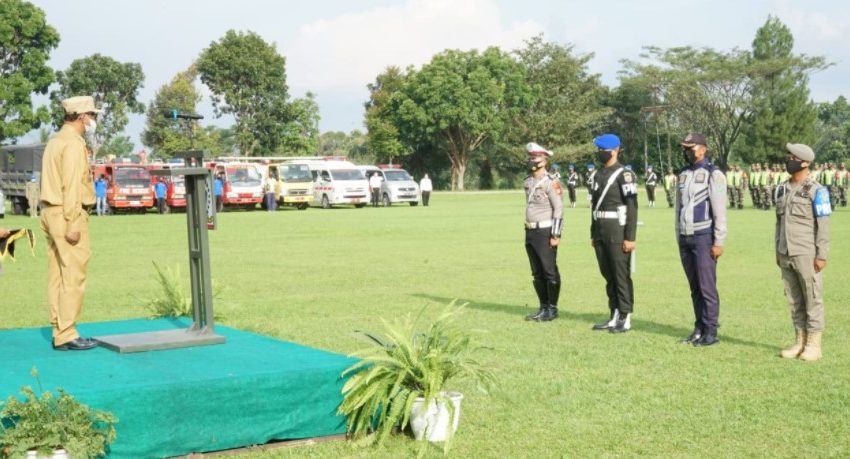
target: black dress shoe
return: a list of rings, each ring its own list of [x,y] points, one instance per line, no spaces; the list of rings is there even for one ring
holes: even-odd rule
[[[705,335],[697,340],[692,344],[696,347],[704,347],[713,345],[719,343],[719,338],[713,335]]]
[[[65,351],[88,350],[96,347],[100,344],[97,341],[89,339],[83,338],[78,338],[71,341],[65,343],[61,345],[53,345],[53,349],[59,351]]]
[[[702,334],[700,329],[695,329],[688,337],[679,341],[680,344],[694,344],[694,343],[702,338]]]

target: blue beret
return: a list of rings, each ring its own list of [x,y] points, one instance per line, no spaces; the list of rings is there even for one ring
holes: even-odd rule
[[[604,134],[597,137],[592,141],[598,148],[606,150],[612,150],[620,146],[620,140],[618,136],[614,134]]]

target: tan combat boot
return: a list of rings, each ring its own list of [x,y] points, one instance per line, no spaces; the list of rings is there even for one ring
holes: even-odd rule
[[[818,360],[822,357],[821,346],[822,331],[808,331],[807,338],[804,350],[799,356],[800,359],[806,361],[814,361]]]
[[[796,329],[796,339],[794,344],[789,348],[782,350],[780,354],[782,358],[791,359],[795,359],[800,355],[804,348],[807,337],[806,331],[801,329]]]

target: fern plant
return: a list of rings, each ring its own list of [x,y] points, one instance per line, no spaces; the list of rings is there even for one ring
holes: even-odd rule
[[[39,386],[40,396],[29,386],[21,387],[20,392],[24,397],[23,401],[11,395],[0,412],[0,457],[25,457],[28,451],[35,450],[41,455],[51,455],[56,449],[65,449],[71,457],[90,458],[100,457],[106,455],[106,446],[116,439],[114,424],[118,422],[115,416],[107,412],[94,410],[76,400],[62,389],[57,387],[58,396],[43,390],[37,370],[33,369],[32,374]]]
[[[179,267],[170,268],[170,267],[161,268],[156,262],[153,262],[157,277],[157,281],[162,289],[162,293],[160,297],[150,300],[147,306],[151,313],[150,318],[153,319],[164,317],[193,317],[193,307],[191,294],[186,294],[181,284]],[[220,291],[216,285],[213,285],[213,299],[218,298]],[[216,313],[213,319],[218,320],[224,318]]]
[[[385,336],[362,333],[372,346],[351,355],[362,359],[344,371],[343,376],[350,376],[342,390],[344,398],[337,412],[347,417],[347,431],[352,438],[361,439],[373,432],[368,442],[382,443],[396,426],[403,431],[409,425],[412,407],[417,398],[422,397],[426,406],[433,402],[445,402],[453,417],[453,406],[442,392],[449,381],[464,377],[473,379],[485,393],[495,385],[495,378],[492,372],[469,356],[483,347],[474,344],[468,335],[452,325],[467,303],[457,306],[454,300],[423,332],[417,331],[417,321],[422,315],[422,310],[414,320],[409,314],[401,320],[390,322],[382,319]],[[449,441],[443,447],[448,449]]]

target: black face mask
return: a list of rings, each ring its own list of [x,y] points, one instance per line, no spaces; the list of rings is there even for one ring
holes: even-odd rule
[[[695,150],[691,149],[683,149],[682,153],[685,160],[688,164],[694,164],[696,161],[696,154]]]
[[[533,159],[529,159],[528,161],[527,159],[527,166],[529,170],[533,172],[537,170],[541,167],[542,167],[542,161]]]
[[[606,150],[598,150],[596,153],[597,160],[602,164],[604,165],[608,163],[612,157],[612,151]]]
[[[786,170],[789,174],[795,174],[803,169],[802,161],[798,161],[790,159],[787,159],[785,164]]]

